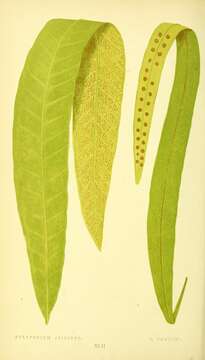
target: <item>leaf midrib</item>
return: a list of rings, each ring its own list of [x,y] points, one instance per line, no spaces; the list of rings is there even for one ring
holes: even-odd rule
[[[44,124],[46,117],[46,100],[48,92],[51,75],[56,59],[59,50],[62,42],[66,35],[68,31],[69,30],[76,25],[78,21],[75,21],[75,22],[68,26],[67,30],[65,32],[61,37],[59,40],[55,53],[53,57],[48,74],[47,81],[45,86],[45,90],[43,98],[42,112],[41,131],[41,162],[42,166],[41,166],[42,188],[42,194],[43,216],[43,230],[44,236],[43,236],[45,243],[45,271],[46,293],[46,310],[45,319],[46,323],[48,323],[49,317],[49,312],[48,303],[49,299],[48,278],[48,244],[47,221],[46,199],[45,190],[45,171],[44,162],[45,158],[44,153]]]
[[[163,194],[161,210],[160,225],[160,263],[161,271],[162,283],[165,306],[166,307],[168,316],[169,316],[169,310],[167,305],[165,288],[164,283],[163,267],[162,254],[162,230],[163,218],[165,202],[167,191],[167,186],[169,178],[170,177],[166,176]],[[169,165],[171,161],[172,156],[174,147],[173,144],[176,137],[177,128],[178,128],[183,108],[184,108],[182,105],[176,118],[176,125],[175,125],[172,144],[169,155],[165,174],[169,175],[168,174]],[[184,102],[185,96],[184,98],[185,93],[188,76],[188,71],[186,71],[185,79],[182,97],[183,98],[182,102],[184,106]],[[186,40],[185,38],[186,47],[186,51],[188,51],[188,45]],[[187,69],[188,57],[188,56],[186,56],[186,67]],[[173,309],[171,309],[172,312],[171,317],[173,314]]]

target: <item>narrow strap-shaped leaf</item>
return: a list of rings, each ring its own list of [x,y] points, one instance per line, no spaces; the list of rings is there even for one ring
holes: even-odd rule
[[[84,20],[69,20],[57,19],[49,21],[40,33],[29,52],[19,83],[15,104],[13,137],[14,176],[18,208],[26,241],[33,283],[37,300],[42,313],[47,324],[52,309],[56,301],[61,280],[64,258],[67,216],[68,147],[70,115],[74,103],[75,129],[74,133],[76,168],[83,214],[89,230],[97,246],[101,248],[103,222],[105,207],[110,181],[113,159],[116,146],[120,114],[120,109],[124,77],[124,52],[122,40],[114,25]],[[113,94],[113,88],[117,88],[116,98]],[[100,173],[97,161],[101,161],[101,171]],[[107,60],[108,52],[114,60]],[[102,86],[106,86],[102,92]]]
[[[168,110],[163,129],[153,172],[151,184],[147,226],[149,259],[155,291],[159,304],[167,322],[174,323],[182,300],[187,280],[185,282],[175,310],[173,310],[173,268],[175,237],[175,230],[180,183],[186,149],[191,125],[192,117],[199,79],[199,51],[197,39],[193,31],[180,25],[163,23],[156,28],[152,35],[145,53],[140,75],[135,107],[134,128],[134,144],[135,174],[136,184],[140,181],[144,163],[149,132],[155,100],[164,63],[167,53],[176,38],[177,44],[177,56],[175,78],[170,99]]]

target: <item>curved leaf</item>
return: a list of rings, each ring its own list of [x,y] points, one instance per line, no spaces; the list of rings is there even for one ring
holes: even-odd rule
[[[134,129],[134,150],[136,183],[140,180],[143,168],[149,131],[153,112],[154,104],[165,59],[168,51],[175,39],[177,40],[177,57],[175,78],[168,109],[161,137],[152,177],[147,225],[149,258],[154,286],[159,304],[167,322],[174,323],[182,300],[187,280],[185,282],[175,309],[173,311],[173,268],[175,237],[175,230],[179,192],[185,154],[191,125],[192,117],[199,79],[199,52],[197,39],[193,31],[180,25],[164,23],[157,27],[152,35],[145,54],[140,74],[135,110]]]
[[[16,97],[13,134],[14,175],[18,208],[26,241],[33,282],[38,303],[47,324],[52,309],[56,301],[60,285],[63,266],[66,234],[67,212],[68,152],[69,126],[72,107],[74,101],[75,125],[76,129],[80,127],[79,135],[75,134],[76,143],[75,152],[77,164],[77,174],[80,185],[80,196],[83,207],[87,209],[84,213],[85,220],[96,244],[100,247],[102,239],[102,231],[106,197],[108,192],[113,158],[116,145],[120,113],[120,108],[124,77],[124,71],[123,44],[118,32],[111,24],[82,20],[70,20],[56,19],[48,22],[39,35],[29,53],[21,76]],[[86,152],[86,144],[81,144],[80,136],[88,143],[95,141],[102,144],[105,133],[98,131],[99,122],[102,127],[104,122],[104,130],[112,132],[113,140],[113,147],[92,147]],[[82,170],[83,166],[91,166],[99,174],[98,168],[89,160],[92,156],[96,158],[102,156],[101,177],[92,177],[90,173],[84,176]],[[118,87],[118,97],[112,100],[112,105],[116,107],[115,117],[112,113],[112,108],[108,109],[108,99],[111,95],[114,86]],[[91,113],[87,112],[86,127],[82,124],[81,107],[91,109]],[[86,76],[90,77],[88,82],[95,82],[89,90],[90,96],[82,96],[88,85]],[[107,47],[117,63],[110,61],[107,64]],[[96,82],[93,78],[94,73],[101,77],[107,76],[107,80]],[[94,139],[87,137],[90,125],[95,130]],[[98,112],[102,103],[107,104],[106,109],[102,112],[100,122]],[[100,92],[99,86],[106,85],[107,92]],[[96,54],[98,54],[100,66],[96,62]],[[115,66],[117,66],[119,77],[115,76],[116,71]],[[87,185],[90,190],[85,193]],[[77,92],[75,97],[76,85],[77,80]],[[107,157],[103,158],[104,150]],[[109,165],[103,163],[109,160]],[[95,102],[90,101],[94,96]],[[90,45],[93,50],[88,51]],[[98,201],[101,196],[103,201]],[[108,135],[107,145],[110,139]],[[120,55],[118,60],[117,51]]]

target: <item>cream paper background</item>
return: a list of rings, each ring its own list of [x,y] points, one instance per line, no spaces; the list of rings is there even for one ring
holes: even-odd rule
[[[69,1],[65,0],[2,0],[0,6],[1,61],[0,72],[0,242],[0,359],[5,360],[48,360],[137,360],[205,360],[204,344],[205,338],[205,212],[205,121],[204,116],[205,70],[205,0],[160,1],[136,0],[106,0],[102,1],[84,0]],[[126,58],[126,75],[119,140],[114,166],[105,222],[103,252],[99,253],[89,235],[82,219],[74,174],[73,153],[70,153],[69,218],[65,263],[61,289],[48,326],[44,322],[36,302],[32,285],[24,240],[17,212],[12,172],[12,132],[13,108],[17,84],[27,53],[39,31],[49,19],[56,17],[105,21],[113,22],[120,31],[125,42]],[[175,60],[175,46],[171,49],[163,74],[153,119],[145,168],[140,186],[135,186],[132,153],[132,133],[133,111],[139,69],[147,42],[153,30],[161,22],[177,22],[193,28],[198,36],[201,52],[201,80],[193,120],[193,124],[186,157],[181,188],[176,233],[176,246],[174,270],[174,292],[176,301],[186,275],[188,276],[188,284],[176,325],[170,325],[165,322],[157,303],[152,283],[148,261],[146,237],[146,219],[151,175],[173,79]]]

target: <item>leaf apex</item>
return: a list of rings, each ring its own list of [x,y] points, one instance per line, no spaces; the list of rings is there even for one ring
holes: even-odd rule
[[[45,324],[48,325],[50,317],[50,313],[43,313],[44,321],[45,319]]]
[[[102,249],[103,237],[103,233],[104,221],[101,221],[103,222],[94,227],[90,226],[90,224],[86,223],[88,231],[94,243],[99,251],[103,250]]]
[[[142,174],[142,170],[140,169],[136,169],[135,176],[135,183],[138,185],[140,182]]]
[[[174,311],[173,314],[174,321],[176,320],[179,310],[184,294],[186,287],[188,279],[186,276],[184,283],[184,285],[183,286],[178,300]]]
[[[98,250],[101,252],[102,249],[103,237],[102,235],[98,237],[93,237],[94,242]]]

